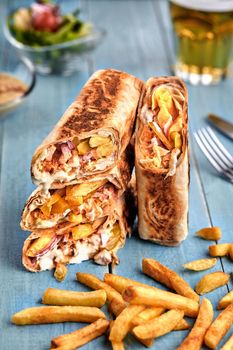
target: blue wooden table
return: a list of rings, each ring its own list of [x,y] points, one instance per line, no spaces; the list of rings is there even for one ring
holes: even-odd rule
[[[31,96],[21,109],[12,113],[6,118],[0,120],[0,246],[0,350],[45,350],[49,348],[51,338],[63,333],[67,333],[82,326],[72,323],[52,325],[17,327],[10,323],[11,315],[21,309],[39,304],[42,293],[48,287],[78,290],[87,290],[76,282],[74,274],[78,271],[91,272],[102,278],[108,268],[95,265],[91,262],[70,266],[66,280],[61,284],[55,281],[51,272],[46,272],[35,274],[26,271],[21,264],[21,251],[23,243],[28,233],[21,231],[19,226],[21,211],[28,196],[34,188],[31,182],[29,169],[31,157],[36,147],[48,133],[67,107],[73,100],[92,72],[97,69],[111,67],[126,71],[146,80],[149,76],[169,75],[172,58],[171,36],[172,32],[168,15],[167,1],[163,0],[148,1],[138,0],[119,1],[95,0],[86,0],[81,3],[89,18],[100,26],[106,28],[108,34],[104,42],[85,65],[85,69],[69,77],[50,76],[38,78],[36,87]],[[233,241],[233,186],[219,177],[198,149],[193,139],[193,131],[206,124],[205,118],[210,111],[233,121],[233,79],[228,79],[217,86],[205,87],[188,86],[189,100],[191,159],[191,173],[189,227],[189,236],[180,247],[173,248],[161,247],[139,239],[136,232],[126,243],[125,247],[118,253],[122,263],[113,272],[155,285],[155,283],[141,273],[141,261],[143,257],[155,258],[179,273],[194,287],[196,283],[206,272],[185,272],[181,265],[189,260],[208,257],[208,245],[215,244],[196,237],[194,233],[200,228],[213,225],[222,227],[223,237],[221,242]],[[186,331],[172,333],[158,339],[152,349],[174,350],[186,335]],[[228,285],[208,294],[215,309],[220,298],[233,287],[231,281]],[[110,349],[109,343],[102,337],[85,346],[84,349]],[[232,273],[232,263],[226,258],[222,258],[211,271],[223,270],[228,273]],[[144,347],[129,337],[126,341],[127,349],[139,349]],[[1,32],[0,41],[0,60],[3,60],[6,43]],[[219,134],[218,135],[225,145],[233,154],[233,143]],[[0,15],[2,20],[8,3],[3,0],[0,4]],[[7,2],[18,6],[20,2],[15,0]],[[77,6],[77,1],[73,1],[73,6]]]

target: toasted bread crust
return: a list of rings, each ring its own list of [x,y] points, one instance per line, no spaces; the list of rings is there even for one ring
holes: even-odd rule
[[[124,153],[121,158],[113,169],[109,172],[102,174],[98,178],[94,175],[88,178],[86,182],[97,181],[106,179],[114,185],[118,190],[118,196],[121,196],[123,192],[127,190],[129,182],[131,181],[131,175],[134,164],[133,163],[133,153],[132,147],[133,146],[129,145]],[[33,210],[38,207],[44,204],[50,196],[48,192],[44,192],[42,188],[38,187],[29,197],[25,205],[22,213],[21,226],[22,230],[34,230],[39,228],[33,225],[32,224],[31,215]],[[84,183],[83,179],[80,181],[74,183]]]
[[[107,226],[113,222],[118,221],[121,231],[121,235],[117,244],[110,252],[111,253],[113,262],[117,259],[116,253],[118,249],[124,246],[127,234],[130,234],[131,232],[129,212],[125,200],[124,195],[116,201],[114,208],[107,218],[105,223],[103,225]],[[32,240],[38,238],[47,230],[51,230],[55,232],[59,229],[59,225],[56,227],[51,229],[37,230],[33,231],[27,239],[25,240],[22,252],[22,263],[26,269],[32,272],[36,272],[41,271],[37,267],[33,262],[34,258],[31,260],[26,254]],[[72,257],[67,256],[66,261],[62,261],[62,263],[66,263],[68,264]],[[66,227],[65,226],[61,227],[64,234],[66,230]],[[54,262],[54,268],[56,263]],[[61,234],[61,231],[58,233]]]
[[[173,77],[164,77],[160,78],[152,78],[147,81],[145,90],[140,104],[136,130],[135,162],[137,182],[138,201],[139,233],[141,238],[149,240],[162,245],[166,245],[170,246],[177,245],[187,236],[188,230],[187,216],[188,214],[188,198],[189,176],[188,130],[187,101],[187,92],[186,88],[180,79]],[[175,175],[166,177],[167,169],[148,169],[139,162],[143,159],[140,142],[141,132],[144,124],[141,118],[141,109],[145,102],[145,100],[153,87],[162,85],[165,84],[173,85],[181,91],[186,99],[183,108],[183,128],[182,132],[183,140],[182,153],[178,161]]]
[[[52,145],[70,140],[76,137],[81,140],[91,136],[96,133],[103,132],[110,134],[116,147],[116,159],[122,156],[130,141],[132,135],[138,103],[143,85],[142,81],[127,73],[112,69],[96,71],[84,86],[79,95],[67,110],[51,132],[34,153],[32,160],[31,169],[32,178],[37,185],[41,182],[35,175],[34,167],[37,160],[43,150],[47,149]],[[59,187],[59,184],[51,184],[51,188]],[[91,173],[86,176],[91,176]]]

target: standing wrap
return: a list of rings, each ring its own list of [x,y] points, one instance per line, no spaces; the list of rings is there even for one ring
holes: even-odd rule
[[[141,238],[153,241],[158,244],[172,246],[179,244],[187,236],[188,230],[188,199],[189,177],[189,163],[188,140],[187,91],[185,86],[181,80],[175,77],[163,77],[159,78],[151,78],[147,81],[144,92],[141,99],[136,129],[135,160],[138,198],[139,233]]]

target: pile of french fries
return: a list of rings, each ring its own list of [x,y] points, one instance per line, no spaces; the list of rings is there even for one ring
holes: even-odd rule
[[[71,291],[49,288],[43,294],[42,303],[48,306],[34,307],[20,311],[12,317],[12,322],[19,325],[65,322],[82,322],[90,324],[69,334],[61,335],[52,340],[50,349],[65,350],[74,350],[89,342],[99,336],[106,334],[112,345],[113,350],[124,350],[124,338],[130,333],[142,344],[147,347],[151,347],[155,339],[172,331],[185,330],[191,329],[183,341],[176,350],[200,350],[204,345],[211,349],[216,349],[220,342],[230,329],[233,323],[233,291],[224,296],[219,302],[218,309],[222,310],[214,320],[214,311],[211,303],[206,297],[201,300],[199,296],[226,284],[229,279],[229,275],[221,271],[214,272],[206,275],[196,284],[195,291],[180,275],[153,259],[142,259],[142,272],[171,290],[169,292],[122,276],[107,273],[102,280],[91,274],[78,272],[76,276],[78,281],[82,284],[89,287],[94,291],[86,292]],[[216,258],[212,259],[207,258],[187,263],[183,267],[196,271],[200,271],[213,267],[216,263]],[[221,232],[218,228],[208,229],[199,230],[198,235],[203,238],[216,240],[221,238]],[[232,244],[217,245],[224,248],[212,248],[210,256],[221,256],[228,255],[232,258],[230,251]],[[233,350],[233,336],[231,336],[220,350]],[[107,302],[111,320],[107,319],[104,313],[99,309]],[[185,318],[185,316],[197,319],[192,327]]]

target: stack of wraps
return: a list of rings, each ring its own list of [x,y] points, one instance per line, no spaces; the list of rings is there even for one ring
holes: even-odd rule
[[[129,220],[126,203],[128,190],[133,166],[133,159],[131,139],[138,103],[143,85],[140,80],[126,73],[110,69],[97,71],[88,81],[77,98],[66,111],[56,126],[35,152],[32,161],[31,170],[33,181],[38,187],[30,196],[25,206],[22,216],[21,227],[32,232],[25,242],[23,249],[23,264],[29,271],[40,271],[54,268],[59,264],[79,263],[84,260],[93,259],[96,263],[105,265],[111,262],[118,263],[116,251],[124,245],[126,237],[130,230]]]
[[[139,233],[141,238],[149,240],[159,244],[172,246],[180,243],[186,236],[188,232],[188,198],[189,176],[188,131],[187,100],[187,92],[186,88],[181,80],[175,77],[163,77],[161,78],[150,78],[146,83],[141,98],[137,120],[135,152],[135,161],[137,184],[138,201]]]

